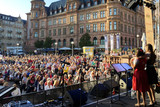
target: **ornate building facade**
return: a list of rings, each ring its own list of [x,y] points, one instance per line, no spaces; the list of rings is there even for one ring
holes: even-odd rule
[[[69,47],[72,40],[73,41],[74,41],[76,47],[79,47],[79,43],[81,36],[87,32],[91,35],[91,40],[95,46],[100,47],[98,46],[104,45],[104,35],[107,35],[114,34],[114,43],[115,43],[114,47],[116,48],[116,38],[115,34],[119,33],[120,35],[120,47],[125,47],[132,48],[136,47],[137,43],[137,35],[140,35],[140,37],[145,30],[144,17],[144,12],[143,7],[138,6],[135,10],[127,9],[129,8],[125,7],[125,3],[123,3],[119,0],[62,0],[55,2],[51,3],[49,7],[45,7],[45,1],[43,0],[32,0],[31,3],[31,10],[27,15],[28,19],[27,20],[28,27],[27,28],[27,46],[30,46],[30,48],[34,49],[34,42],[37,40],[44,40],[47,36],[51,37],[54,43],[53,44],[56,42],[58,43],[58,47]],[[110,48],[110,44],[109,42],[109,46]]]
[[[10,47],[17,47],[17,43],[18,45],[23,47],[24,45],[24,39],[26,36],[26,21],[21,19],[20,15],[19,17],[13,17],[9,15],[0,14],[0,50],[4,52],[5,51],[7,51],[7,48]]]

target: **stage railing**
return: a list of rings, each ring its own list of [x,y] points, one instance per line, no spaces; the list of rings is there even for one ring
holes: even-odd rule
[[[26,94],[20,95],[22,96],[9,97],[2,99],[0,103],[3,104],[9,103],[11,101],[16,101],[29,100],[32,104],[36,105],[34,104],[39,104],[44,102],[48,100],[53,100],[54,98],[54,100],[58,99],[58,97],[62,96],[62,87],[57,87],[59,88],[56,88],[44,91],[38,92],[34,92]],[[92,81],[88,82],[83,82],[82,85],[82,89],[88,93],[90,93],[92,89],[93,89],[96,84],[96,81]],[[65,93],[66,91],[75,90],[81,88],[81,84],[73,84],[75,85],[65,86]],[[99,80],[98,83],[102,83],[107,80],[111,78],[107,78],[105,79]]]

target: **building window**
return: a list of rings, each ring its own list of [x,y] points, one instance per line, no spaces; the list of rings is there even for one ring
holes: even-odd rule
[[[70,18],[70,22],[74,22],[74,17],[72,15]]]
[[[49,27],[50,26],[52,25],[52,21],[50,19],[48,22]]]
[[[56,20],[53,20],[53,24],[56,25]]]
[[[44,25],[44,21],[41,21],[41,27],[44,27],[45,23]]]
[[[105,2],[105,0],[102,0],[102,4],[106,3]]]
[[[80,26],[80,33],[83,33],[84,29],[84,26]]]
[[[65,48],[66,44],[66,39],[64,39],[63,41],[63,45]]]
[[[109,30],[112,30],[112,22],[110,20],[109,25]]]
[[[95,0],[94,5],[97,5],[97,1],[96,2]]]
[[[134,38],[132,38],[132,46],[134,46]]]
[[[63,11],[60,9],[59,12],[60,13]]]
[[[103,36],[102,35],[100,42],[101,45],[105,45],[105,41]]]
[[[58,24],[61,24],[61,19],[58,19]]]
[[[97,19],[97,12],[94,12],[93,15],[93,19]]]
[[[49,30],[49,36],[51,36],[51,30]]]
[[[66,28],[63,28],[63,35],[66,35]]]
[[[114,30],[117,30],[117,23],[118,22],[114,21]]]
[[[75,9],[76,8],[76,4],[74,2],[73,9]]]
[[[36,17],[35,15],[36,19],[38,17],[38,13],[36,11]]]
[[[93,32],[97,32],[97,24],[93,24]]]
[[[38,33],[36,31],[34,37],[37,38],[38,37]]]
[[[58,34],[60,37],[61,33],[61,29],[58,29]]]
[[[90,19],[90,15],[92,14],[88,13],[86,15],[86,19],[89,20]]]
[[[66,12],[66,8],[65,7],[64,12]]]
[[[56,9],[54,13],[57,14],[57,13]]]
[[[63,24],[66,24],[66,18],[63,18]]]
[[[90,32],[90,24],[89,24],[87,25],[86,26],[86,32]]]
[[[129,25],[128,30],[129,34],[131,34],[131,30]]]
[[[125,32],[127,32],[127,25],[125,25]]]
[[[98,38],[94,37],[93,42],[94,46],[98,45],[97,44],[97,39]]]
[[[41,33],[41,37],[44,37],[44,30],[42,30]]]
[[[131,46],[131,41],[129,37],[129,46]]]
[[[112,14],[112,9],[110,7],[109,12],[110,17]]]
[[[134,34],[134,27],[132,27],[132,34]]]
[[[125,37],[125,45],[127,45],[127,37]]]
[[[103,32],[101,31],[105,31],[105,23],[101,23],[100,25],[101,27],[100,31]]]
[[[123,24],[121,24],[121,31],[123,32],[124,31],[123,28]]]
[[[58,46],[61,47],[61,40],[59,38],[58,42]]]
[[[87,6],[90,7],[90,3],[88,3]]]
[[[121,37],[121,45],[123,45],[123,37]]]
[[[117,10],[118,9],[114,8],[114,15],[117,15]]]
[[[103,18],[105,17],[105,11],[101,11],[100,13],[100,17]]]
[[[56,36],[56,29],[53,29],[53,36]]]
[[[70,3],[69,8],[70,11],[72,8]]]
[[[80,21],[83,21],[84,19],[84,15],[80,15]]]
[[[127,14],[125,12],[125,20],[127,20]]]
[[[130,15],[128,15],[128,19],[130,22]]]
[[[70,29],[70,34],[73,34],[74,32],[74,26],[71,26]]]
[[[81,8],[84,8],[84,4],[83,5],[82,3]]]
[[[38,28],[38,23],[36,21],[35,26],[35,28]]]

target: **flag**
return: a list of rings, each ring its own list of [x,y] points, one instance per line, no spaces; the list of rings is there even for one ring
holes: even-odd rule
[[[104,36],[105,40],[105,54],[108,54],[108,36],[106,35]]]
[[[117,49],[120,49],[120,35],[118,34],[117,33],[116,38]]]
[[[110,35],[110,40],[111,50],[115,49],[114,48],[114,35]]]

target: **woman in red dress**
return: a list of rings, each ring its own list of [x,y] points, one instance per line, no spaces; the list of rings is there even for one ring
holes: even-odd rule
[[[145,92],[148,91],[149,91],[149,89],[148,78],[147,73],[145,69],[145,66],[147,62],[146,58],[143,56],[145,55],[142,49],[139,49],[135,58],[134,59],[133,65],[134,69],[134,72],[132,80],[132,86],[133,90],[135,90],[137,94],[137,104],[134,105],[138,107],[141,105],[145,106],[146,105],[145,98]],[[141,93],[143,100],[143,101],[140,105],[140,93]]]

